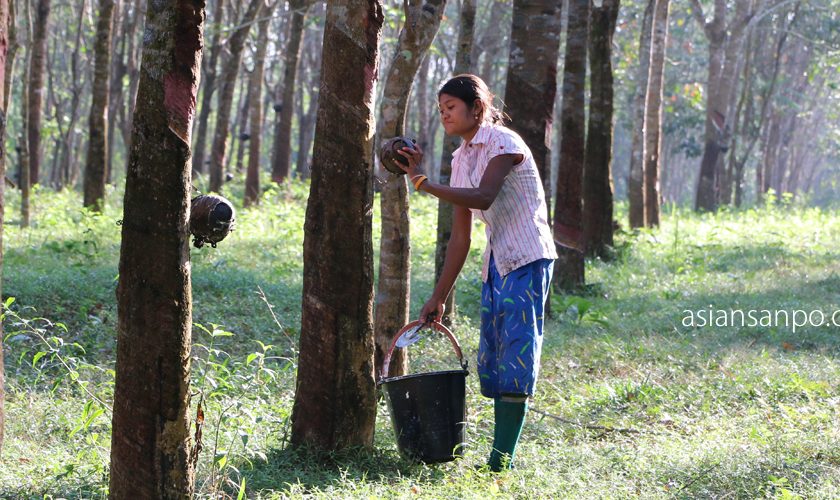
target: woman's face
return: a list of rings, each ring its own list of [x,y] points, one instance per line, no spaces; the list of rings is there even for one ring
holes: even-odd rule
[[[461,136],[465,135],[479,125],[479,120],[474,117],[474,112],[469,109],[464,101],[456,97],[446,94],[441,94],[439,98],[439,108],[440,118],[446,134],[453,136]]]

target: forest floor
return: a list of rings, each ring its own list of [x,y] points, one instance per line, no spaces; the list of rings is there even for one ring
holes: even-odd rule
[[[547,322],[540,380],[517,455],[517,470],[493,476],[474,469],[485,461],[492,439],[492,402],[479,396],[475,373],[468,377],[468,447],[462,460],[436,466],[416,465],[399,458],[385,403],[379,405],[374,449],[322,455],[286,449],[293,396],[302,280],[302,248],[306,185],[296,184],[268,190],[258,209],[239,211],[237,230],[217,247],[192,251],[194,312],[193,409],[203,394],[205,425],[196,481],[198,498],[273,498],[309,496],[328,498],[840,498],[840,327],[800,325],[803,312],[826,323],[840,306],[840,212],[781,205],[701,216],[667,206],[659,230],[618,233],[615,260],[587,262],[587,290],[576,296],[552,296],[553,317]],[[97,498],[106,496],[117,313],[115,301],[121,210],[116,200],[99,216],[82,211],[78,193],[38,190],[33,197],[33,227],[20,229],[16,192],[7,197],[3,294],[15,298],[4,321],[7,383],[6,441],[0,466],[0,498]],[[412,196],[412,315],[432,289],[436,201],[426,196]],[[476,223],[470,259],[458,283],[459,315],[454,329],[474,367],[477,339],[483,229]],[[411,348],[413,373],[455,366],[445,343],[431,340]],[[713,326],[698,324],[711,310],[717,319]],[[745,325],[730,310],[743,311]],[[777,315],[772,326],[765,314]]]

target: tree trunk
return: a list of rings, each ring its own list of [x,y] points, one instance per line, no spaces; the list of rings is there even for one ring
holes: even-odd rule
[[[216,125],[210,159],[210,180],[209,191],[214,192],[221,192],[224,171],[226,160],[226,153],[231,111],[236,80],[240,68],[241,54],[252,23],[263,4],[263,0],[250,0],[246,12],[238,22],[237,27],[228,40],[229,55],[223,66],[221,73],[223,78],[220,82],[218,107]]]
[[[94,44],[95,60],[91,106],[89,118],[89,129],[88,152],[84,178],[84,206],[101,211],[105,193],[107,155],[107,143],[106,139],[108,99],[110,91],[109,82],[111,28],[114,5],[114,0],[100,0],[100,8],[96,31],[96,38]]]
[[[249,134],[247,133],[251,99],[250,72],[242,66],[241,67],[244,71],[239,83],[239,103],[237,107],[237,114],[233,120],[235,127],[233,134],[234,141],[231,143],[236,145],[236,156],[235,167],[231,170],[239,174],[243,169],[243,163],[245,148],[245,143],[249,142],[250,138]]]
[[[376,345],[375,364],[376,374],[380,373],[395,333],[409,321],[410,281],[410,245],[407,176],[387,173],[380,198],[381,214],[381,229],[379,275],[375,304],[375,335]],[[405,124],[412,84],[422,61],[438,30],[446,4],[446,0],[407,0],[405,4],[405,23],[400,33],[394,59],[386,76],[377,133],[379,145],[390,138],[405,134]],[[407,357],[404,349],[398,349],[389,367],[391,376],[404,375],[407,369]]]
[[[30,224],[30,208],[31,174],[29,138],[29,127],[30,87],[32,64],[32,35],[33,31],[30,1],[25,1],[23,19],[27,28],[26,32],[24,64],[24,76],[21,88],[21,129],[19,141],[20,145],[19,154],[20,165],[19,170],[19,184],[21,192],[21,228],[27,228]]]
[[[260,190],[259,177],[261,139],[262,129],[262,88],[264,73],[264,64],[267,50],[270,18],[273,10],[273,6],[267,8],[265,15],[258,24],[258,38],[254,66],[250,78],[250,126],[249,155],[245,186],[244,206],[249,206],[258,203]]]
[[[180,0],[168,3],[151,2],[148,7],[141,73],[126,182],[118,286],[118,334],[111,457],[110,498],[190,498],[193,492],[193,451],[190,446],[189,377],[192,311],[189,240],[190,172],[190,137],[199,80],[204,12],[204,1]]]
[[[633,114],[632,141],[628,182],[629,224],[631,228],[645,227],[646,223],[645,216],[645,196],[644,175],[645,157],[644,151],[645,141],[645,130],[644,126],[648,80],[650,73],[650,63],[653,21],[656,0],[647,0],[647,4],[644,14],[640,36],[639,63],[632,109]]]
[[[59,135],[56,151],[54,153],[57,162],[57,168],[53,172],[51,178],[51,184],[57,191],[69,185],[72,175],[71,170],[75,168],[72,164],[75,153],[74,147],[76,140],[76,124],[79,120],[81,99],[83,91],[84,79],[79,73],[81,47],[87,1],[83,0],[78,12],[78,21],[76,25],[75,40],[73,47],[73,52],[70,58],[70,73],[71,77],[70,94],[70,120]],[[56,107],[56,118],[59,123],[67,114],[59,113]]]
[[[309,152],[314,134],[315,117],[317,110],[317,90],[307,85],[306,88],[301,88],[301,97],[298,102],[300,121],[300,131],[298,137],[298,152],[296,170],[296,176],[300,179],[307,179],[310,177],[309,158]],[[309,95],[309,103],[304,107],[305,94]]]
[[[222,46],[220,41],[225,3],[225,0],[216,0],[213,18],[212,38],[210,44],[209,56],[204,64],[203,76],[201,86],[203,87],[202,98],[198,120],[197,140],[193,153],[193,172],[205,174],[205,158],[206,142],[209,118],[212,108],[212,99],[216,86],[216,81],[218,74],[218,61]]]
[[[16,54],[20,46],[17,35],[15,0],[10,2],[6,1],[8,8],[8,48],[5,60],[3,85],[4,87],[3,94],[4,98],[2,104],[4,112],[8,112],[11,89],[11,84],[14,74]]]
[[[358,445],[372,445],[376,406],[374,375],[374,345],[372,320],[373,290],[372,213],[373,194],[372,185],[373,89],[377,72],[379,39],[383,21],[382,5],[376,0],[360,1],[336,0],[327,5],[320,92],[314,148],[312,178],[305,223],[303,293],[299,360],[292,420],[291,443],[296,446],[307,445],[329,450]]]
[[[3,231],[5,200],[4,196],[6,172],[6,153],[5,142],[7,117],[6,112],[8,100],[7,95],[8,87],[4,84],[7,80],[7,58],[9,46],[14,44],[13,26],[15,22],[12,11],[10,15],[10,6],[8,0],[0,0],[0,72],[4,72],[0,82],[5,82],[0,90],[0,314],[3,314],[2,287],[3,252]],[[2,322],[0,322],[0,454],[2,454],[4,435],[5,409],[4,410],[5,392],[3,330]]]
[[[556,207],[554,215],[554,235],[559,258],[555,270],[555,286],[564,291],[574,291],[584,284],[584,257],[582,249],[582,215],[583,159],[585,152],[586,116],[585,111],[585,94],[589,8],[589,0],[569,0],[568,21],[565,56],[561,120],[562,136],[558,173]]]
[[[546,202],[550,207],[550,168],[546,162],[549,158],[553,113],[557,84],[557,63],[561,32],[561,3],[552,0],[532,1],[514,0],[513,9],[511,37],[505,99],[505,110],[511,118],[510,127],[520,134],[533,154],[546,194]]]
[[[664,67],[668,33],[668,15],[670,0],[657,0],[655,5],[651,42],[650,64],[645,109],[644,141],[645,211],[645,222],[648,227],[658,227],[660,220],[660,196],[659,173],[661,165],[661,155],[662,147],[661,132],[662,104],[664,80]]]
[[[318,104],[318,87],[320,63],[322,55],[320,42],[323,38],[322,28],[319,29],[307,37],[304,32],[304,37],[309,40],[309,49],[305,51],[307,56],[304,60],[304,67],[306,76],[305,83],[301,87],[305,86],[309,96],[309,101],[305,113],[301,110],[301,120],[296,171],[299,179],[310,179],[310,154],[314,137]],[[303,99],[303,88],[300,101]],[[320,16],[319,11],[315,14]]]
[[[293,11],[290,30],[290,37],[286,50],[286,60],[282,87],[283,91],[282,100],[275,105],[280,108],[277,117],[276,131],[272,159],[272,181],[281,183],[289,176],[291,159],[291,143],[292,121],[294,109],[294,99],[301,48],[306,15],[312,4],[312,0],[290,0],[290,7]]]
[[[608,258],[608,247],[613,246],[613,193],[611,171],[613,132],[613,76],[611,60],[612,41],[620,5],[619,0],[606,0],[601,7],[593,7],[590,19],[589,46],[590,75],[590,108],[584,164],[583,223],[584,247],[589,254]]]
[[[136,33],[145,31],[142,23],[143,19],[140,14],[145,13],[145,0],[137,0],[135,7],[135,22],[131,24],[132,30],[129,36],[127,73],[129,79],[129,83],[126,97],[127,101],[125,105],[121,107],[123,118],[123,131],[124,143],[126,154],[131,148],[131,128],[133,121],[133,115],[136,108],[136,99],[140,75],[140,61],[142,46],[142,42],[139,48],[134,46],[136,45]]]
[[[31,65],[29,84],[30,88],[29,92],[30,96],[28,126],[30,169],[30,179],[32,184],[37,184],[39,180],[41,159],[41,122],[44,88],[44,77],[46,69],[47,33],[51,3],[51,0],[38,0],[33,27]]]
[[[471,72],[476,62],[472,57],[476,10],[475,0],[462,0],[459,16],[459,28],[455,67],[454,71],[455,75]],[[451,235],[453,214],[453,204],[438,199],[436,248],[435,253],[435,283],[440,279],[442,272],[449,240]],[[459,137],[444,134],[439,175],[439,184],[450,185],[452,155],[459,143]],[[451,324],[456,315],[456,284],[447,298],[442,322],[447,325]]]
[[[709,42],[708,77],[706,89],[706,119],[704,137],[704,152],[701,162],[696,194],[695,211],[713,211],[717,209],[720,198],[720,154],[727,150],[731,132],[729,122],[731,118],[729,110],[740,54],[744,31],[753,14],[748,0],[737,0],[735,18],[727,27],[726,20],[727,1],[723,0],[714,0],[714,13],[712,21],[706,23],[698,0],[692,0],[692,11],[703,28]]]
[[[126,1],[122,0],[116,3],[114,16],[115,22],[115,30],[111,45],[112,61],[108,115],[107,148],[106,183],[112,181],[117,127],[117,116],[123,107],[123,79],[127,71],[127,67],[124,61],[130,22],[130,17],[127,11],[128,5]],[[123,20],[118,29],[116,23],[122,15]]]

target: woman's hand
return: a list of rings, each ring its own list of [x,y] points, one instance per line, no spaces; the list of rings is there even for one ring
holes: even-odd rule
[[[440,322],[445,309],[445,300],[441,300],[432,296],[424,305],[421,310],[419,318],[422,323],[429,323],[432,321]]]
[[[421,166],[424,153],[418,144],[415,144],[415,149],[404,147],[396,152],[408,160],[408,166],[405,166],[398,162],[395,163],[406,173],[413,182],[413,178],[419,175],[424,175],[424,173]]]

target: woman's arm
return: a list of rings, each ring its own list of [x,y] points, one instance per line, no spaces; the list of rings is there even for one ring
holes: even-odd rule
[[[523,154],[506,154],[497,156],[490,160],[477,188],[455,188],[426,180],[420,185],[419,190],[427,192],[441,199],[462,207],[485,210],[490,207],[500,191],[507,176],[515,165],[523,160]]]
[[[440,320],[444,312],[444,305],[466,260],[471,242],[472,214],[469,209],[458,206],[454,206],[452,230],[447,248],[442,272],[430,299],[426,303],[421,310],[420,319],[425,322],[431,319]]]
[[[524,159],[523,154],[502,154],[491,159],[485,171],[477,188],[455,188],[426,180],[419,186],[419,190],[427,192],[441,199],[462,207],[485,210],[490,207],[500,191],[507,176],[516,164],[521,163]],[[424,152],[419,147],[415,149],[403,148],[397,152],[408,160],[409,166],[400,165],[412,181],[423,173],[420,166]]]

